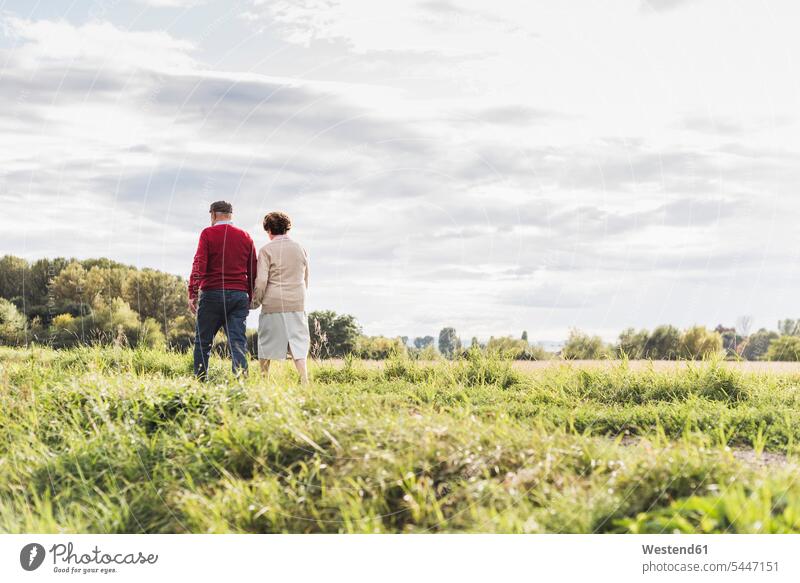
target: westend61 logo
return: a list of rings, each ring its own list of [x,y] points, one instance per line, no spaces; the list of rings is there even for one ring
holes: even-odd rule
[[[24,546],[20,553],[20,564],[25,571],[34,571],[42,565],[47,555],[51,555],[54,573],[77,573],[86,574],[95,573],[106,574],[118,572],[117,565],[142,565],[155,564],[160,556],[156,554],[145,554],[141,552],[115,553],[104,553],[97,545],[88,552],[80,553],[75,550],[72,542],[65,544],[60,543],[54,544],[47,552],[41,544],[31,543]]]

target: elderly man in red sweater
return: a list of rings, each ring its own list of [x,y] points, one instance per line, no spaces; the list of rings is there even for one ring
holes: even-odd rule
[[[201,379],[207,379],[208,363],[214,337],[220,328],[224,329],[232,357],[233,374],[247,373],[246,319],[250,308],[257,267],[257,255],[253,241],[248,233],[232,224],[233,205],[225,201],[218,201],[211,204],[209,211],[212,225],[201,232],[189,280],[189,308],[197,317],[194,351],[194,372]]]

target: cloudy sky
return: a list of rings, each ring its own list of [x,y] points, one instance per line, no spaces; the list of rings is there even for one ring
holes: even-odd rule
[[[327,308],[356,315],[370,334],[435,335],[443,325],[454,325],[462,337],[528,333],[533,340],[559,340],[574,326],[611,339],[624,327],[729,323],[748,313],[758,326],[800,314],[800,230],[799,36],[796,32],[800,6],[792,1],[734,3],[723,0],[636,0],[567,2],[412,0],[207,0],[0,0],[0,200],[5,208],[0,231],[0,251],[33,259],[44,256],[106,257],[186,275],[210,200],[232,200],[237,222],[263,244],[260,218],[268,210],[285,209],[295,220],[294,236],[308,248],[312,258],[311,310]]]

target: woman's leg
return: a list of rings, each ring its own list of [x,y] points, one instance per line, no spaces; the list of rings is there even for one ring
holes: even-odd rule
[[[263,376],[268,378],[268,374],[270,365],[270,360],[268,359],[260,359],[259,361],[261,369]]]
[[[295,365],[300,376],[301,384],[308,384],[309,381],[308,376],[306,362],[306,358],[299,359],[295,359],[292,353],[291,346],[287,346],[288,355],[291,357]]]
[[[301,379],[301,384],[308,384],[309,381],[306,363],[306,359],[305,358],[301,359],[294,359],[294,363],[297,369]]]

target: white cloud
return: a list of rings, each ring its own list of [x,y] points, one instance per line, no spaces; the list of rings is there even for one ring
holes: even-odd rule
[[[479,2],[472,2],[473,6],[465,6],[463,2],[419,2],[415,0],[401,0],[393,2],[376,2],[368,0],[312,0],[267,2],[255,0],[253,10],[247,13],[251,19],[267,19],[281,25],[289,42],[307,45],[313,41],[326,41],[343,40],[356,52],[381,51],[409,51],[461,55],[478,55],[490,49],[491,43],[475,43],[476,39],[488,34],[493,39],[529,34],[518,23],[501,19]]]
[[[289,211],[315,262],[313,306],[356,313],[370,333],[423,334],[451,322],[466,336],[530,331],[533,338],[559,338],[573,324],[598,332],[671,321],[677,324],[706,323],[752,311],[768,323],[793,309],[788,288],[796,275],[794,218],[800,146],[795,128],[796,75],[792,75],[795,37],[768,34],[769,16],[726,10],[712,0],[658,13],[641,11],[637,0],[607,5],[586,2],[580,15],[559,4],[500,3],[488,13],[483,2],[256,2],[250,10],[258,28],[230,32],[220,23],[212,37],[127,29],[120,23],[4,19],[13,42],[0,56],[7,65],[0,75],[0,201],[23,201],[27,219],[3,229],[2,248],[25,255],[104,255],[185,274],[208,199],[233,198],[239,221],[259,238],[258,216],[275,206]],[[789,4],[775,6],[776,30],[789,25]],[[745,21],[762,31],[751,45],[741,42]],[[709,14],[720,22],[714,43],[707,42]],[[226,57],[207,62],[209,45]]]
[[[100,69],[140,69],[176,71],[195,67],[195,62],[190,56],[193,46],[191,42],[176,39],[163,31],[125,31],[107,22],[88,22],[81,26],[75,26],[66,21],[30,20],[10,17],[3,20],[5,34],[21,43],[21,47],[14,51],[13,56],[21,67],[38,68],[44,63],[60,64],[68,68],[73,64],[90,64]]]
[[[201,5],[206,3],[210,0],[134,0],[137,2],[151,6],[161,8],[167,8],[188,7]]]

